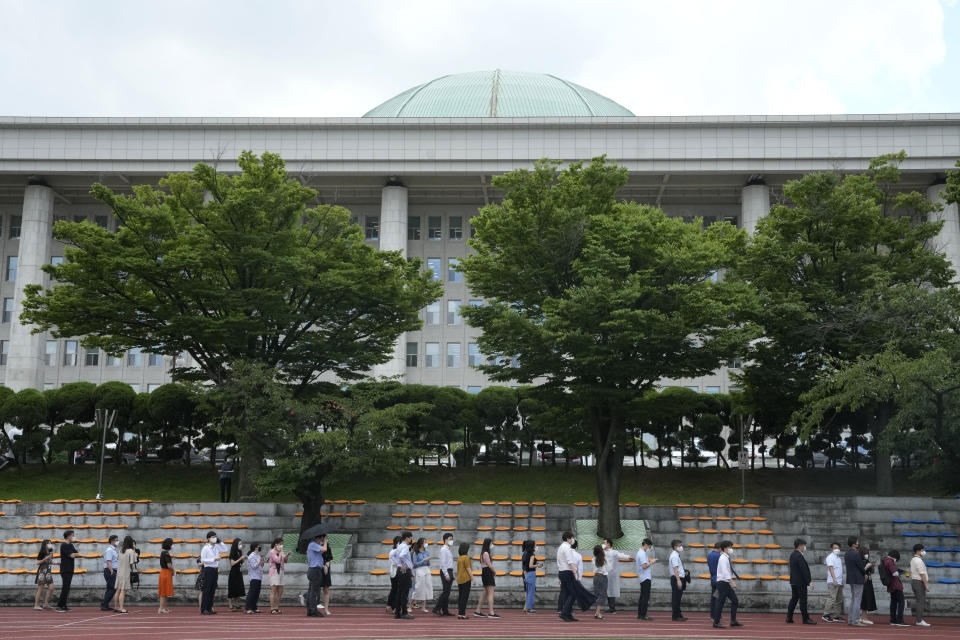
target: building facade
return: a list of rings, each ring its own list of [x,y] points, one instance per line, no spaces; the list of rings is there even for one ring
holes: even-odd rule
[[[782,195],[783,183],[812,171],[863,171],[872,157],[905,149],[902,187],[939,200],[946,173],[960,156],[960,114],[772,116],[639,117],[599,94],[552,76],[495,71],[444,77],[408,90],[358,118],[76,118],[0,117],[0,250],[2,314],[0,325],[0,382],[16,390],[54,388],[68,382],[121,380],[147,392],[168,381],[173,357],[131,351],[119,359],[81,346],[78,339],[54,339],[18,322],[25,284],[50,284],[40,266],[63,259],[63,245],[51,237],[54,220],[87,220],[113,230],[116,223],[108,209],[88,195],[90,184],[99,181],[120,192],[205,162],[233,172],[241,150],[278,152],[292,175],[319,192],[318,202],[349,207],[372,245],[422,259],[444,285],[444,297],[422,311],[423,327],[402,337],[390,363],[377,368],[373,375],[398,376],[406,382],[458,387],[474,392],[491,383],[473,367],[483,358],[476,347],[477,330],[466,325],[457,311],[464,305],[481,303],[453,267],[468,251],[471,216],[500,196],[490,185],[491,177],[548,158],[569,162],[605,155],[628,169],[630,178],[618,197],[659,206],[672,216],[729,221],[750,231]],[[956,265],[960,265],[960,227],[955,203],[941,213],[945,223],[936,245]],[[726,366],[708,377],[670,382],[706,392],[727,392],[731,386]]]

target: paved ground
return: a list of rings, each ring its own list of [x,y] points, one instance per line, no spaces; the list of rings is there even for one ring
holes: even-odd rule
[[[67,613],[38,612],[26,607],[0,607],[0,636],[5,640],[35,640],[39,638],[69,638],[195,640],[244,640],[337,638],[343,640],[383,638],[471,639],[532,638],[700,639],[709,638],[792,640],[851,640],[917,638],[943,640],[960,638],[960,618],[931,618],[931,628],[901,628],[879,623],[867,628],[850,627],[844,624],[785,625],[781,614],[744,614],[744,628],[715,630],[703,613],[691,613],[686,624],[671,623],[666,612],[653,612],[654,622],[639,622],[634,615],[624,612],[601,621],[582,614],[580,623],[564,623],[545,611],[534,615],[525,615],[515,610],[502,610],[500,620],[472,618],[465,621],[420,614],[412,621],[396,621],[379,608],[335,608],[333,615],[322,619],[307,618],[300,609],[287,608],[281,616],[264,613],[254,616],[222,611],[216,616],[200,616],[195,608],[176,607],[170,615],[158,616],[155,607],[131,608],[128,615],[102,613],[94,607],[78,607]]]

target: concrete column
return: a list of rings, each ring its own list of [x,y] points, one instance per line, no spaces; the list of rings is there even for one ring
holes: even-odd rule
[[[10,331],[10,347],[6,375],[6,386],[15,391],[31,388],[42,390],[44,382],[44,335],[30,333],[34,325],[24,325],[19,322],[24,300],[23,287],[29,284],[44,284],[45,273],[40,269],[48,260],[53,215],[54,193],[49,187],[42,185],[28,185],[25,190],[18,256],[18,269],[15,283],[14,304],[14,316]]]
[[[770,208],[770,196],[769,187],[762,183],[752,183],[743,187],[741,201],[741,214],[740,227],[746,230],[752,235],[760,218],[769,214]]]
[[[930,186],[926,194],[928,199],[943,206],[942,211],[934,213],[931,217],[932,221],[942,220],[944,224],[936,237],[933,241],[935,250],[944,254],[955,271],[960,270],[960,217],[957,203],[947,204],[941,194],[946,189],[946,185],[941,183]],[[956,282],[960,279],[956,274],[952,280]]]
[[[408,205],[408,189],[392,178],[382,190],[379,235],[379,246],[381,250],[399,251],[406,257]],[[389,377],[404,381],[406,368],[405,359],[406,338],[403,333],[394,345],[394,352],[390,361],[374,367],[371,373],[372,377]]]

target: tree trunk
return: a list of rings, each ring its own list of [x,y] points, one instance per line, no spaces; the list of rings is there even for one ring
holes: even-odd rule
[[[595,448],[597,492],[599,505],[597,535],[602,538],[618,539],[623,536],[620,520],[620,484],[623,461],[622,452],[615,446],[622,433],[624,422],[623,417],[615,416],[598,409],[592,409],[590,417]]]
[[[323,515],[324,499],[322,493],[309,495],[298,492],[297,494],[303,504],[303,508],[299,530],[301,533],[314,525],[322,522]]]
[[[238,502],[256,502],[258,496],[255,481],[257,473],[264,468],[263,456],[259,451],[255,452],[251,446],[246,452],[248,454],[238,461],[235,461],[237,481],[235,492]]]

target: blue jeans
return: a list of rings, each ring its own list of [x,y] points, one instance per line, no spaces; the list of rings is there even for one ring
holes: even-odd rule
[[[864,584],[850,584],[851,592],[851,599],[849,604],[847,624],[852,625],[859,621],[861,616],[861,604],[864,586]]]
[[[526,594],[525,607],[528,611],[534,608],[534,602],[536,587],[535,581],[536,579],[536,570],[532,571],[526,571],[524,575],[525,581],[525,592]]]

